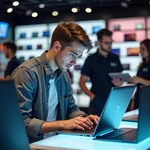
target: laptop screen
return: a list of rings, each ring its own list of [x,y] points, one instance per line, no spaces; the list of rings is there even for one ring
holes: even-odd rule
[[[19,107],[19,104],[16,93],[14,82],[10,80],[11,81],[0,81],[0,121],[1,119],[0,128],[0,149],[5,150],[29,150],[29,144],[25,128],[23,123],[22,118]]]

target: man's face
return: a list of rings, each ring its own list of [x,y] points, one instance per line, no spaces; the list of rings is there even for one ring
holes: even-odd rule
[[[106,35],[103,36],[101,41],[99,41],[101,50],[108,53],[109,52],[111,51],[112,47],[112,37],[110,36],[104,36]]]
[[[85,48],[78,42],[73,42],[71,46],[68,46],[63,49],[56,55],[55,60],[59,68],[63,71],[65,71],[75,64],[76,64],[76,61],[77,57],[81,56]]]
[[[5,45],[4,48],[4,53],[6,58],[9,58],[9,52],[7,47]]]

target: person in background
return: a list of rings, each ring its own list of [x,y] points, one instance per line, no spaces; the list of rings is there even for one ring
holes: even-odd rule
[[[111,53],[112,45],[112,32],[107,29],[103,29],[98,32],[97,33],[98,44],[99,48],[98,48],[97,52],[91,55],[86,59],[81,71],[81,75],[80,77],[79,84],[81,88],[90,98],[89,113],[95,114],[96,115],[100,115],[102,111],[108,96],[112,87],[117,86],[119,86],[124,82],[117,78],[111,79],[111,77],[107,74],[114,72],[121,72],[124,70],[123,69],[118,56],[115,54]],[[86,86],[86,82],[89,77],[92,84],[91,90]]]
[[[4,75],[4,77],[0,77],[0,80],[9,80],[12,73],[21,63],[16,57],[16,52],[17,48],[16,44],[12,41],[8,41],[4,43],[3,42],[4,50],[5,57],[9,59],[9,61],[6,68]]]
[[[76,129],[83,130],[87,129],[90,130],[94,124],[97,124],[99,117],[95,115],[91,115],[87,116],[84,112],[80,111],[79,107],[76,105],[73,96],[70,79],[67,70],[76,63],[77,57],[81,56],[85,48],[86,49],[91,50],[91,42],[89,38],[83,28],[77,24],[73,22],[66,23],[61,21],[55,29],[52,35],[51,41],[51,45],[49,50],[44,52],[41,56],[33,58],[23,63],[13,72],[12,77],[15,83],[18,95],[20,106],[21,111],[23,116],[23,120],[29,137],[30,142],[36,141],[45,138],[52,136],[54,133],[53,132],[64,129]]]
[[[140,53],[142,58],[142,62],[139,66],[137,73],[137,75],[130,78],[129,81],[130,82],[137,85],[137,90],[134,96],[133,103],[133,109],[135,109],[139,108],[139,90],[140,86],[143,86],[150,85],[150,39],[147,39],[143,40],[140,44]]]

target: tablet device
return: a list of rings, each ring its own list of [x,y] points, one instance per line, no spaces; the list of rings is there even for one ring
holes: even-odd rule
[[[128,81],[128,80],[131,76],[130,77],[129,73],[120,73],[116,72],[118,73],[109,73],[109,76],[112,78],[118,78],[124,81]]]

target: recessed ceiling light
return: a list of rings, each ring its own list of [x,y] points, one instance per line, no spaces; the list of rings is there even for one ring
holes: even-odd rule
[[[88,13],[91,13],[92,11],[92,9],[91,8],[87,8],[84,10]]]
[[[14,6],[18,6],[19,4],[19,2],[18,1],[14,1],[12,5]]]
[[[78,8],[73,8],[70,10],[74,13],[77,13],[78,12]]]
[[[11,13],[13,10],[13,8],[8,8],[7,11],[7,13]]]
[[[38,15],[38,13],[37,12],[33,12],[32,15],[32,17],[37,17]]]
[[[52,14],[52,16],[58,16],[58,11],[53,11]]]
[[[41,3],[39,6],[39,8],[44,8],[45,6],[45,4]]]

